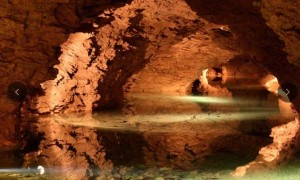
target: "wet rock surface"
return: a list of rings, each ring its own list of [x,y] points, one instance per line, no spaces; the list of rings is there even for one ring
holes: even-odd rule
[[[15,128],[19,122],[21,109],[20,106],[27,107],[27,103],[12,102],[7,96],[7,88],[13,81],[20,81],[26,84],[29,88],[29,93],[27,98],[30,99],[34,96],[41,94],[41,90],[40,83],[50,79],[54,79],[57,74],[57,70],[52,67],[59,63],[58,58],[61,53],[61,49],[59,46],[67,40],[70,33],[84,30],[90,17],[95,17],[106,9],[113,8],[117,8],[125,5],[125,1],[119,1],[111,2],[106,0],[98,2],[81,0],[77,1],[69,0],[39,1],[33,0],[26,1],[11,0],[2,0],[0,4],[0,23],[1,27],[0,38],[0,100],[1,104],[0,108],[1,116],[6,121],[1,121],[5,129],[1,135],[0,144],[5,146],[17,144],[17,140],[16,135],[18,130]]]
[[[248,96],[244,91],[224,86],[220,67],[231,61],[242,62],[234,68],[227,67],[227,76],[235,76],[242,72],[257,79],[270,73],[276,77],[279,84],[290,82],[299,87],[299,12],[299,3],[295,1],[288,2],[278,1],[271,2],[263,1],[241,1],[227,0],[223,2],[202,0],[198,1],[189,0],[163,1],[105,1],[80,0],[24,1],[11,0],[0,2],[0,24],[2,28],[0,35],[0,86],[5,87],[14,81],[20,80],[29,86],[29,94],[24,102],[13,102],[8,99],[5,88],[0,88],[0,112],[2,120],[0,124],[3,128],[0,134],[0,145],[12,147],[25,143],[26,163],[37,163],[37,159],[49,166],[57,163],[62,166],[76,166],[81,161],[84,170],[79,171],[80,176],[86,175],[92,177],[99,175],[99,169],[109,167],[113,164],[121,164],[130,157],[130,153],[120,151],[118,147],[126,148],[132,138],[136,144],[146,148],[131,146],[139,156],[130,163],[138,162],[174,166],[194,166],[190,163],[200,161],[206,153],[201,152],[202,148],[209,153],[219,149],[228,148],[236,153],[246,148],[242,140],[237,147],[228,140],[244,138],[254,146],[248,150],[259,152],[257,148],[263,146],[250,138],[258,136],[265,136],[275,125],[282,125],[272,129],[271,134],[275,142],[260,150],[259,155],[253,166],[255,170],[257,162],[272,167],[290,157],[293,150],[298,148],[298,126],[297,111],[300,106],[300,96],[293,99],[291,104],[279,101],[280,111],[294,115],[294,121],[287,124],[291,117],[263,119],[255,122],[231,123],[229,129],[224,128],[222,123],[213,130],[220,132],[214,138],[214,132],[209,132],[202,143],[199,132],[206,131],[199,125],[192,134],[182,136],[177,132],[163,132],[153,135],[148,126],[138,125],[143,118],[134,117],[133,123],[145,130],[135,135],[118,132],[99,132],[92,128],[65,127],[51,118],[37,117],[38,122],[28,126],[28,136],[21,121],[23,116],[28,117],[29,112],[39,115],[53,113],[88,111],[118,108],[127,115],[148,114],[166,114],[176,111],[177,114],[194,112],[227,111],[231,108],[240,111],[247,111],[245,107],[233,107],[227,108],[217,105],[200,105],[196,103],[185,104],[179,101],[171,102],[163,100],[158,104],[146,94],[169,96],[185,96],[202,89],[206,90],[204,95],[220,95],[228,97]],[[207,79],[209,86],[199,84],[192,90],[192,83],[201,76],[207,67],[213,78]],[[267,99],[275,103],[274,97],[267,95],[265,89],[260,89],[250,95],[255,99]],[[185,129],[189,130],[195,127],[178,123],[163,130]],[[260,68],[248,68],[249,59]],[[241,82],[238,80],[227,80],[227,86]],[[142,96],[145,103],[141,105],[134,100]],[[257,81],[248,80],[246,84],[257,85]],[[157,117],[158,122],[165,121],[167,117]],[[48,157],[60,156],[56,162]],[[78,139],[72,137],[79,133]],[[92,137],[87,141],[87,135]],[[28,143],[32,138],[34,143]]]
[[[262,156],[266,153],[259,149],[271,143],[271,139],[265,132],[270,132],[271,128],[275,126],[277,121],[282,119],[291,120],[286,117],[281,117],[280,110],[276,101],[271,98],[260,98],[260,92],[256,89],[263,88],[262,84],[254,84],[250,91],[256,99],[251,98],[247,99],[234,91],[245,86],[239,82],[227,79],[225,85],[207,84],[206,77],[200,76],[199,93],[206,93],[208,98],[214,98],[228,101],[227,105],[212,102],[208,104],[204,102],[198,103],[184,99],[189,96],[170,96],[154,94],[132,94],[133,99],[128,103],[140,108],[134,108],[123,112],[112,112],[89,114],[73,114],[42,116],[38,116],[30,120],[24,121],[23,129],[32,135],[23,139],[34,140],[38,143],[24,145],[23,149],[27,150],[23,167],[42,165],[50,170],[49,175],[63,173],[70,178],[83,177],[112,178],[158,178],[200,176],[195,170],[205,169],[205,161],[216,154],[225,152],[248,159],[236,165],[242,165],[248,161],[255,159],[258,151]],[[232,69],[239,66],[234,63],[225,65],[224,69]],[[123,166],[130,169],[120,173],[115,170]],[[280,141],[282,136],[274,134],[274,141]],[[236,75],[246,75],[245,71],[237,71]],[[284,157],[281,153],[277,153],[273,158]],[[161,173],[160,168],[167,167],[167,172]],[[256,124],[250,123],[246,125],[249,120],[256,121]],[[203,96],[190,96],[197,99]],[[257,108],[264,109],[260,114]],[[36,147],[36,149],[27,149],[27,147]],[[280,147],[273,147],[275,152]],[[227,90],[226,84],[232,89]],[[282,141],[288,144],[290,140]],[[294,137],[287,134],[287,138]],[[231,173],[235,168],[231,167]],[[50,169],[56,169],[53,173]]]
[[[31,139],[22,147],[24,153],[25,153],[23,166],[24,168],[31,167],[36,167],[41,165],[47,169],[54,169],[52,173],[65,174],[65,176],[71,179],[75,179],[78,177],[95,177],[99,175],[100,171],[109,169],[113,166],[109,159],[105,159],[105,149],[102,144],[94,129],[70,126],[66,126],[55,119],[50,117],[42,117],[35,120],[35,118],[29,120],[27,119],[23,126],[24,130],[23,134],[28,134],[28,137],[22,137]]]
[[[46,170],[46,175],[53,176],[62,176],[71,179],[90,177],[106,178],[111,176],[115,177],[119,176],[126,179],[138,178],[150,176],[153,178],[179,176],[182,170],[189,172],[203,168],[206,158],[212,156],[216,153],[224,151],[249,159],[254,158],[259,148],[269,143],[270,139],[257,136],[245,135],[239,131],[234,129],[236,123],[218,123],[212,122],[208,116],[205,123],[199,114],[196,118],[191,115],[178,118],[180,122],[158,123],[160,118],[173,120],[174,116],[170,116],[156,117],[157,122],[152,122],[152,117],[115,115],[109,114],[100,114],[92,116],[84,115],[39,117],[38,119],[26,119],[27,123],[24,123],[24,130],[33,137],[37,137],[34,144],[25,144],[23,148],[23,152],[27,152],[24,158],[23,168],[33,168],[42,165]],[[35,145],[36,149],[29,149],[27,148]],[[178,170],[178,175],[171,173]],[[35,141],[32,137],[28,143]],[[115,170],[120,168],[118,174]],[[225,113],[222,117],[226,117]]]

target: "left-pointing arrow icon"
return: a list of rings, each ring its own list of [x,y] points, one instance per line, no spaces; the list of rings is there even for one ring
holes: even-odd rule
[[[18,94],[19,89],[18,88],[15,92],[15,95],[16,93],[19,97],[19,92]]]
[[[26,99],[28,91],[27,86],[26,84],[20,81],[16,81],[14,82],[13,82],[8,86],[7,91],[8,98],[14,101],[19,102],[24,101]]]

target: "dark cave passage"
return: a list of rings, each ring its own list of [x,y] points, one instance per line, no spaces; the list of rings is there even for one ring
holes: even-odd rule
[[[186,1],[193,10],[200,16],[214,23],[227,25],[234,37],[241,51],[245,54],[253,54],[255,61],[266,69],[272,74],[277,77],[281,85],[288,82],[295,82],[299,81],[297,77],[293,75],[289,76],[285,76],[293,72],[299,72],[299,67],[292,64],[287,60],[287,54],[284,50],[284,43],[274,31],[274,30],[267,26],[266,21],[262,16],[259,8],[253,5],[255,1],[251,0],[242,1],[237,3],[235,0],[227,0],[222,2],[215,0],[211,1],[207,0],[198,1],[188,0]],[[292,100],[298,110],[298,108],[300,99],[299,98]],[[220,45],[222,46],[222,39],[215,38],[216,42],[220,41]]]

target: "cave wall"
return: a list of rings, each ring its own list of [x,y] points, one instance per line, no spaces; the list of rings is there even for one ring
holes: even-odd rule
[[[9,84],[14,81],[22,81],[26,83],[34,93],[35,88],[39,87],[39,83],[51,78],[55,77],[55,72],[52,67],[58,62],[57,59],[59,51],[59,45],[67,39],[69,33],[56,18],[55,10],[59,3],[68,3],[68,1],[53,1],[49,2],[43,1],[11,1],[1,0],[0,7],[0,20],[1,24],[0,39],[0,69],[1,67],[0,74],[1,77],[0,82],[1,88],[0,100],[1,104],[0,109],[2,119],[1,124],[10,133],[1,133],[1,144],[6,140],[11,141],[15,141],[15,127],[17,123],[20,109],[20,103],[9,100],[6,96],[6,91]]]
[[[87,109],[97,108],[97,106],[104,107],[112,101],[112,105],[117,104],[124,95],[120,95],[114,100],[112,95],[107,95],[108,89],[113,89],[114,94],[122,93],[122,87],[130,76],[143,67],[151,58],[154,63],[156,57],[162,56],[167,49],[185,37],[189,37],[181,42],[186,44],[174,46],[172,52],[165,52],[169,53],[180,52],[184,58],[191,59],[201,53],[212,55],[209,59],[211,63],[217,61],[212,52],[220,48],[226,51],[235,50],[230,53],[244,53],[252,55],[259,59],[264,59],[263,63],[265,67],[270,66],[270,71],[278,71],[280,81],[287,81],[283,75],[289,70],[297,70],[296,66],[289,66],[285,60],[286,55],[282,50],[287,51],[289,61],[296,64],[298,58],[297,41],[299,25],[297,12],[295,10],[299,3],[295,2],[284,3],[280,1],[271,3],[264,1],[247,1],[242,3],[228,2],[232,6],[223,5],[219,3],[203,1],[199,2],[191,1],[178,1],[176,7],[167,1],[163,3],[149,2],[133,2],[129,7],[131,11],[138,10],[134,15],[129,15],[122,14],[122,8],[115,12],[109,11],[103,13],[105,9],[123,7],[124,2],[111,3],[107,1],[96,2],[92,1],[83,1],[58,0],[49,2],[37,1],[22,2],[16,1],[7,1],[1,4],[1,21],[4,27],[1,33],[1,83],[5,86],[15,80],[21,80],[27,83],[33,94],[37,92],[33,90],[38,88],[40,83],[56,77],[59,67],[53,68],[59,61],[63,61],[64,57],[57,58],[61,54],[59,46],[66,41],[70,33],[78,31],[92,34],[101,30],[105,24],[112,26],[116,20],[116,16],[124,16],[119,22],[127,21],[128,26],[123,28],[123,33],[131,30],[136,37],[124,42],[119,41],[117,45],[110,50],[113,57],[104,57],[117,61],[122,57],[127,61],[133,56],[126,57],[126,54],[136,53],[119,44],[125,43],[138,45],[141,49],[152,48],[146,56],[146,52],[140,53],[135,61],[135,65],[140,67],[136,69],[132,67],[126,69],[126,65],[111,64],[110,71],[130,71],[116,75],[108,71],[108,78],[100,80],[93,90],[95,94],[84,103],[80,99],[75,97],[76,92],[66,101],[64,106],[74,102],[79,104],[72,109],[73,111],[87,102]],[[94,48],[97,52],[90,51],[88,56],[93,59],[103,54],[99,40],[89,36],[91,46],[85,49]],[[204,44],[218,44],[218,46],[194,51],[192,47],[186,47],[186,53],[183,46],[202,46],[200,42]],[[161,11],[147,12],[147,7],[164,8],[173,10],[169,12]],[[115,80],[117,85],[108,85],[116,76],[121,76],[120,80]],[[280,62],[284,63],[287,70],[277,70]],[[7,102],[5,95],[5,88],[2,88],[2,96],[1,100]],[[161,28],[161,22],[174,22]],[[62,47],[63,51],[67,51],[68,47],[67,41]],[[103,97],[98,102],[96,93],[100,93]],[[75,69],[65,71],[74,76]],[[137,41],[137,36],[143,39],[143,44]],[[92,103],[88,105],[90,99],[95,99],[96,104]],[[192,18],[184,18],[185,13],[190,14]],[[277,33],[285,45],[276,38]],[[226,18],[218,18],[226,14],[230,15]],[[125,16],[135,17],[129,21]],[[2,107],[4,112],[8,111],[7,107]],[[47,105],[53,110],[55,105]],[[14,108],[16,103],[9,102]],[[195,21],[190,24],[185,20]],[[196,33],[196,28],[203,30]],[[245,11],[237,9],[241,6]],[[192,57],[184,57],[189,53]],[[173,59],[171,56],[162,58]],[[198,18],[193,11],[198,12]],[[228,57],[222,57],[224,62]],[[143,58],[143,62],[136,62]],[[197,62],[204,65],[203,61]],[[153,17],[165,17],[161,19]],[[155,44],[159,44],[160,50]],[[69,85],[69,89],[75,86]],[[267,28],[266,24],[273,29]],[[273,57],[277,59],[272,62]],[[62,110],[61,106],[57,111]],[[57,100],[60,104],[62,100]],[[75,36],[71,35],[70,39]]]
[[[293,43],[298,36],[297,31],[297,22],[293,23],[292,33],[289,31],[288,38],[284,38],[280,29],[287,19],[295,16],[288,16],[284,19],[279,18],[284,15],[274,13],[278,11],[286,12],[293,4],[284,6],[279,10],[280,4],[271,5],[254,1],[236,2],[232,0],[227,0],[227,3],[200,1],[178,1],[176,6],[167,1],[160,3],[152,1],[146,2],[134,1],[116,10],[103,12],[96,18],[87,18],[90,24],[80,27],[86,37],[80,40],[79,33],[72,34],[67,42],[62,45],[62,54],[59,58],[60,64],[55,67],[59,72],[56,79],[42,84],[45,96],[37,98],[30,107],[40,113],[59,112],[89,111],[97,109],[110,108],[124,105],[123,100],[127,91],[142,92],[146,87],[148,92],[164,92],[171,93],[173,86],[181,86],[180,93],[188,85],[177,81],[186,81],[185,77],[195,78],[199,71],[210,65],[225,63],[235,55],[249,55],[266,69],[277,77],[280,83],[291,82],[298,86],[299,79],[297,74],[299,69],[296,65],[297,53],[293,53],[298,46]],[[79,41],[86,43],[79,51],[72,45],[77,43],[81,45]],[[169,91],[165,89],[169,81],[174,82]],[[137,87],[136,83],[130,83],[137,80],[145,83]],[[181,64],[189,64],[190,68],[183,69]],[[291,71],[295,73],[290,78],[285,75]],[[293,101],[298,109],[299,97]],[[71,18],[67,21],[62,18],[63,23],[68,24]],[[183,75],[185,71],[190,71],[189,75]],[[274,16],[280,16],[275,23]],[[157,70],[155,66],[159,66],[163,70]],[[172,76],[173,72],[183,72]],[[148,11],[148,7],[153,7],[152,11]],[[161,80],[157,83],[151,79]],[[77,51],[73,55],[69,51]],[[214,56],[214,54],[222,54],[222,56]],[[163,72],[170,76],[162,76]],[[169,9],[164,12],[160,9]],[[295,63],[289,65],[289,61]],[[86,71],[80,71],[83,67]],[[83,79],[89,79],[86,83]],[[199,69],[193,68],[198,65]],[[152,63],[155,68],[151,68]]]
[[[99,1],[85,0],[59,0],[47,1],[33,0],[29,1],[11,0],[0,0],[0,23],[1,27],[0,36],[0,83],[1,87],[0,92],[0,115],[3,120],[0,123],[5,130],[0,133],[0,144],[9,145],[13,145],[16,140],[20,111],[27,112],[27,105],[21,110],[22,103],[14,102],[7,98],[7,88],[9,84],[15,81],[21,81],[28,85],[29,93],[28,100],[36,95],[41,93],[40,83],[44,82],[50,79],[55,79],[58,70],[53,68],[54,65],[59,63],[58,58],[61,53],[60,45],[66,41],[70,33],[76,31],[86,31],[90,26],[88,23],[98,14],[109,8],[116,8],[124,5],[126,1],[116,1],[112,2],[108,0]]]
[[[160,1],[149,0],[144,2],[139,0],[113,2],[109,1],[75,0],[31,1],[9,0],[1,0],[0,7],[0,72],[1,78],[0,101],[1,125],[5,130],[0,133],[0,145],[11,146],[15,144],[20,115],[30,112],[39,114],[84,111],[115,107],[125,107],[125,111],[130,113],[145,112],[145,108],[127,104],[125,100],[132,100],[136,93],[162,93],[170,95],[183,95],[187,93],[191,84],[201,73],[203,69],[213,66],[218,66],[237,56],[242,55],[250,56],[256,63],[277,77],[280,83],[291,82],[299,87],[300,82],[299,69],[299,12],[300,4],[296,1],[241,1],[227,0],[223,2],[203,0],[202,1],[182,0],[172,1],[168,0]],[[16,80],[21,80],[27,84],[30,91],[27,101],[20,103],[10,101],[6,96],[6,88],[9,83]],[[285,126],[286,132],[292,132],[290,136],[297,136],[298,123]],[[300,110],[300,96],[293,100],[296,109]],[[289,145],[292,138],[288,137],[285,144]],[[177,104],[178,111],[183,106]],[[167,108],[174,106],[166,103]],[[190,107],[197,110],[199,106]],[[273,131],[273,136],[278,136]]]
[[[279,35],[279,37],[285,44],[284,50],[288,53],[288,58],[289,62],[299,66],[300,60],[300,46],[299,42],[300,32],[300,19],[299,21],[300,14],[298,10],[300,3],[299,1],[283,1],[279,0],[270,2],[271,1],[263,1],[261,2],[254,2],[253,5],[259,7],[261,10],[262,15],[267,22],[267,25],[273,29],[275,33]]]
[[[70,36],[67,42],[62,45],[62,54],[59,58],[60,64],[56,66],[59,72],[56,79],[43,83],[42,86],[45,92],[44,96],[38,97],[32,105],[32,109],[36,109],[40,113],[58,112],[91,111],[94,109],[122,103],[124,90],[123,86],[132,75],[142,69],[145,65],[152,57],[157,56],[157,51],[167,51],[170,47],[178,42],[201,27],[202,23],[191,10],[183,1],[178,1],[181,5],[166,1],[162,3],[157,3],[154,1],[141,2],[143,1],[133,1],[132,3],[125,6],[114,11],[107,11],[99,15],[93,24],[94,28],[92,31],[84,33],[75,33]],[[101,26],[97,23],[107,20],[107,25]],[[164,11],[164,9],[169,9],[169,11]]]
[[[76,179],[85,177],[94,178],[100,175],[103,171],[112,169],[113,165],[110,159],[107,158],[106,148],[102,141],[103,137],[98,134],[94,128],[76,127],[72,125],[63,124],[60,119],[65,117],[58,117],[56,118],[43,116],[45,117],[24,117],[21,127],[22,136],[21,139],[25,141],[22,148],[22,154],[24,154],[24,161],[22,167],[26,168],[30,167],[33,168],[41,165],[47,169],[46,173],[50,173],[54,176],[60,177],[62,175],[70,179]],[[80,117],[87,120],[93,118],[88,115]],[[26,140],[30,138],[30,142]]]
[[[289,80],[284,77],[287,70],[277,70],[280,62],[284,63],[285,69],[289,69],[286,59],[286,55],[282,50],[287,51],[289,61],[297,65],[298,53],[298,24],[296,7],[300,4],[296,2],[285,3],[281,2],[249,1],[242,2],[226,1],[226,3],[214,2],[206,2],[180,1],[175,5],[167,1],[161,3],[151,2],[135,2],[115,12],[109,10],[104,13],[105,9],[122,7],[126,2],[112,3],[108,1],[81,1],[60,0],[48,2],[38,1],[23,2],[15,1],[2,1],[1,20],[4,28],[2,32],[1,59],[3,78],[1,84],[6,85],[15,80],[21,80],[27,83],[32,93],[36,94],[35,89],[39,88],[39,84],[49,79],[54,79],[59,71],[60,75],[51,83],[45,83],[46,96],[31,104],[31,108],[42,113],[53,111],[57,112],[67,109],[71,111],[88,110],[119,105],[124,98],[122,86],[127,83],[126,89],[133,80],[128,78],[141,69],[149,62],[157,62],[152,66],[157,66],[158,62],[156,59],[175,59],[164,54],[174,54],[182,59],[172,63],[178,63],[173,71],[182,73],[180,63],[186,63],[186,59],[200,59],[189,63],[193,69],[193,63],[199,63],[199,69],[206,66],[204,62],[208,61],[218,63],[226,62],[234,55],[226,56],[227,52],[234,54],[249,54],[255,56],[260,62],[263,58],[262,64],[274,74],[278,74],[280,82]],[[70,33],[77,31],[89,34],[90,41],[85,48],[89,57],[94,61],[100,62],[99,57],[106,54],[99,66],[104,66],[99,73],[101,77],[94,77],[100,81],[91,87],[91,91],[83,92],[82,88],[91,86],[87,83],[75,83],[77,76],[84,77],[80,75],[74,76],[78,67],[74,67],[80,59],[75,57],[69,68],[65,70],[59,66],[64,66],[64,62],[54,68],[52,67],[68,57],[60,51],[60,45],[67,40]],[[123,33],[116,32],[116,36],[113,41],[120,40],[115,44],[109,44],[111,49],[104,53],[103,31],[109,31],[107,26],[122,28]],[[73,81],[67,89],[73,93],[63,93],[55,86],[54,81],[61,81],[62,77],[68,78]],[[58,96],[67,97],[65,101],[58,97],[54,102],[49,102],[49,92],[58,91]],[[139,77],[145,82],[140,89],[159,89],[146,83],[150,79]],[[68,42],[61,46],[64,52],[73,50],[68,47],[75,35],[71,35]],[[195,71],[178,78],[191,77],[195,78],[199,73]],[[122,58],[130,62],[131,66],[120,64]],[[167,79],[159,83],[163,86],[174,79]],[[2,101],[8,101],[4,96],[6,88],[2,88]],[[120,27],[117,22],[124,23],[128,23],[127,27]],[[187,84],[173,83],[186,89]],[[126,37],[125,32],[128,32],[135,37]],[[213,54],[225,54],[220,57],[214,57]],[[167,68],[171,68],[168,62],[164,65],[159,63]],[[276,38],[277,33],[285,45]],[[132,14],[122,12],[127,8]],[[68,84],[69,80],[64,80],[60,83]],[[130,60],[132,56],[137,56],[136,60]],[[106,61],[111,61],[111,65],[107,66]],[[152,12],[148,11],[148,7],[152,7]],[[134,52],[134,47],[141,48]],[[12,107],[18,107],[12,102]],[[3,112],[9,111],[3,107]],[[172,74],[173,72],[168,72],[164,74]],[[294,65],[293,70],[298,69]],[[180,40],[182,42],[175,46]],[[197,50],[196,47],[203,47]],[[90,62],[86,62],[88,67]],[[111,93],[109,89],[113,89]],[[61,58],[57,59],[62,54]]]

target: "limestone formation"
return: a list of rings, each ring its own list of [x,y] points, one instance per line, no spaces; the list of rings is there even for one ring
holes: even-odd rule
[[[155,101],[147,100],[142,107],[136,101],[137,97],[160,94],[164,97],[191,95],[193,82],[203,76],[203,72],[208,72],[212,78],[205,79],[206,85],[199,85],[212,96],[215,92],[229,97],[242,92],[237,92],[225,87],[225,80],[218,81],[219,76],[236,76],[240,71],[259,80],[269,75],[276,78],[279,84],[289,82],[295,84],[300,90],[300,56],[299,41],[300,17],[299,13],[300,3],[296,1],[282,1],[226,0],[221,2],[216,0],[120,0],[116,1],[104,0],[53,0],[49,1],[39,0],[0,0],[0,86],[0,115],[3,120],[0,123],[4,130],[0,132],[0,146],[14,147],[24,144],[31,139],[23,139],[21,118],[34,114],[39,117],[46,114],[84,112],[112,109],[116,109],[128,115],[143,114],[162,114],[170,113],[171,109],[177,113],[212,110],[210,106],[202,107],[195,103],[187,105],[177,102],[164,101],[157,106]],[[273,143],[261,149],[256,160],[245,166],[237,169],[236,175],[242,175],[258,167],[274,167],[292,156],[293,151],[298,149],[299,139],[298,113],[300,109],[300,95],[287,105],[282,102],[277,102],[281,112],[288,112],[288,121],[284,120],[272,129]],[[103,157],[105,150],[101,153],[93,151],[104,147],[94,130],[81,130],[91,135],[90,146],[80,150],[81,146],[75,147],[76,141],[85,141],[83,135],[79,140],[68,135],[62,137],[58,134],[46,134],[35,150],[28,151],[26,157],[30,158],[35,153],[46,156],[58,153],[61,158],[65,154],[76,157],[73,161],[68,158],[68,163],[74,164],[83,161],[85,170],[88,166],[111,167],[113,163]],[[12,102],[6,95],[7,86],[13,81],[21,81],[27,84],[29,92],[25,102]],[[56,128],[63,133],[70,131],[73,127],[64,127],[44,117],[40,119],[39,132],[51,132],[51,128]],[[166,136],[155,137],[144,133],[143,140],[149,143],[150,148],[144,151],[148,156],[147,160],[155,156],[155,143],[162,143]],[[176,144],[165,143],[169,149],[161,152],[167,154],[177,150],[178,145],[182,148],[182,140],[175,136]],[[241,63],[238,68],[227,66],[232,60]],[[190,149],[195,153],[197,142]],[[191,157],[184,153],[183,161]],[[259,90],[263,97],[266,90]],[[95,157],[101,156],[98,163]],[[203,156],[198,154],[190,158]],[[215,82],[215,86],[207,85]],[[63,142],[65,137],[69,142]],[[248,63],[254,65],[249,68]],[[174,162],[181,161],[175,158]],[[231,83],[228,78],[227,85]],[[222,71],[221,75],[216,71]]]

